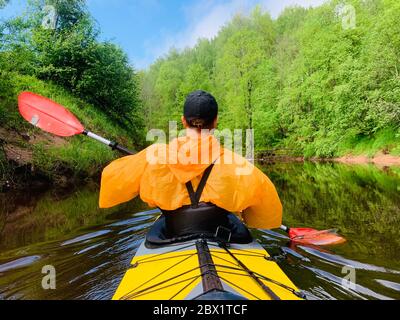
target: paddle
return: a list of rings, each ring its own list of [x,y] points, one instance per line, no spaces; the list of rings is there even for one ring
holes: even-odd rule
[[[106,145],[113,149],[124,153],[130,155],[135,153],[119,145],[118,143],[110,141],[96,134],[85,129],[76,117],[64,107],[46,98],[30,92],[24,92],[19,95],[18,100],[19,110],[24,119],[25,119],[33,125],[49,133],[63,137],[69,137],[82,134]]]
[[[346,242],[346,239],[338,235],[336,229],[325,230],[321,231],[309,228],[290,228],[282,225],[280,229],[288,233],[290,238],[293,243],[302,244],[306,244],[319,246],[338,245]]]
[[[63,137],[69,137],[82,134],[87,136],[112,148],[128,155],[135,153],[119,145],[118,143],[110,141],[98,135],[86,130],[76,117],[64,107],[46,98],[30,92],[24,92],[18,97],[19,110],[24,119],[25,119],[33,125],[47,132]],[[334,230],[328,230],[322,231],[306,228],[289,228],[283,225],[281,229],[288,233],[291,239],[294,243],[318,245],[330,245],[342,243],[347,240],[337,235]]]

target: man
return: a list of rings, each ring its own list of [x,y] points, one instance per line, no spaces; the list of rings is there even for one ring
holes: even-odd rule
[[[217,140],[209,130],[216,129],[218,120],[218,104],[213,96],[203,91],[195,91],[188,96],[185,103],[182,122],[187,131],[186,137],[176,139],[168,145],[156,144],[138,154],[117,160],[107,167],[103,173],[100,198],[100,208],[109,208],[131,200],[138,196],[151,207],[157,207],[161,209],[166,217],[173,216],[177,217],[171,225],[175,226],[176,222],[190,216],[192,211],[211,213],[211,220],[216,219],[222,211],[236,213],[250,228],[267,229],[280,228],[282,220],[282,206],[276,190],[271,181],[259,170],[246,160],[230,151],[221,147]],[[196,219],[191,219],[189,223],[193,225],[200,224]]]

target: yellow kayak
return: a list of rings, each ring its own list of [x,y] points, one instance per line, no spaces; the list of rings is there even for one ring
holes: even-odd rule
[[[155,246],[147,241],[141,245],[114,296],[113,300],[303,300],[304,296],[259,243],[254,241],[246,244],[233,243],[215,238],[200,235],[186,241],[182,240],[176,243]]]

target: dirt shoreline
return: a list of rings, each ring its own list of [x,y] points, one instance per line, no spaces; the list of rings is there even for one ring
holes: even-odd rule
[[[361,155],[359,156],[354,156],[350,155],[339,158],[333,159],[334,162],[346,164],[362,165],[363,164],[373,164],[377,166],[383,167],[400,166],[400,157],[398,156],[389,155],[389,154],[378,153],[378,154],[371,158],[366,156]]]
[[[265,163],[294,162],[301,163],[305,162],[326,163],[338,163],[350,165],[374,165],[380,167],[395,167],[400,166],[400,156],[395,156],[387,154],[382,153],[378,153],[372,158],[365,155],[353,156],[355,155],[349,155],[338,158],[315,158],[317,157],[307,159],[303,157],[280,156],[276,156],[260,158],[256,161]]]

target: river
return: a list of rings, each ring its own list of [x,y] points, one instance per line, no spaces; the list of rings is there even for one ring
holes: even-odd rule
[[[382,169],[371,166],[350,166],[339,164],[288,163],[260,166],[276,185],[284,205],[284,222],[291,226],[324,229],[336,228],[349,242],[338,246],[320,248],[293,245],[281,231],[253,230],[254,236],[272,255],[276,256],[280,266],[300,289],[304,291],[309,299],[400,299],[400,168]],[[98,186],[93,183],[80,189],[18,194],[0,194],[0,299],[111,299],[135,252],[145,236],[146,232],[160,214],[155,210],[151,211],[138,200],[111,210],[101,210],[97,208],[98,196]],[[56,271],[56,290],[42,290],[42,268],[48,265],[54,266]],[[343,286],[343,280],[348,271],[352,268],[356,277],[356,286]]]

